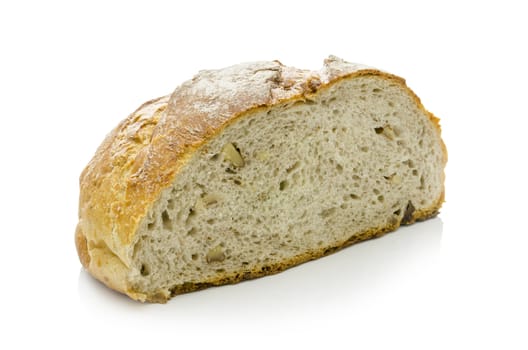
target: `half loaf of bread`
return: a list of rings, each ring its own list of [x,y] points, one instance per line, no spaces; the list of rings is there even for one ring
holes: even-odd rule
[[[325,255],[353,243],[381,235],[403,225],[434,216],[443,202],[446,150],[441,138],[438,119],[425,110],[418,98],[399,77],[330,56],[318,72],[285,67],[279,61],[246,63],[219,70],[203,71],[176,89],[173,94],[147,102],[118,125],[107,137],[81,175],[79,219],[75,239],[80,261],[90,273],[108,286],[139,301],[164,302],[174,295],[216,285],[232,283],[278,272],[287,268]]]

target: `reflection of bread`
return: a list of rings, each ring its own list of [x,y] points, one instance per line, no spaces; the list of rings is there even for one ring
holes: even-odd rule
[[[286,67],[277,61],[243,64],[216,71],[203,71],[167,96],[148,102],[117,126],[105,140],[81,176],[80,216],[76,234],[76,244],[81,261],[91,274],[109,286],[137,300],[163,302],[175,294],[270,274],[329,253],[353,243],[383,234],[405,224],[434,216],[443,202],[446,153],[440,134],[438,119],[424,109],[419,100],[401,78],[330,56],[321,71],[307,71]]]

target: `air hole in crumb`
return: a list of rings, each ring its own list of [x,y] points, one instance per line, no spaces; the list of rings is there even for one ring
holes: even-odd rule
[[[366,146],[362,146],[361,148],[360,146],[360,151],[363,152],[368,152],[369,148]]]
[[[377,93],[381,92],[382,90],[378,88],[374,88],[372,91],[372,92]]]
[[[210,225],[214,224],[215,223],[215,219],[213,218],[206,220],[206,223]]]
[[[336,167],[336,171],[337,169],[338,173],[342,173],[343,171],[343,166],[341,164],[337,164]]]
[[[215,161],[219,159],[219,154],[217,153],[215,154],[209,158],[211,159],[209,160]]]
[[[189,211],[186,221],[186,223],[189,223],[196,215],[196,214],[195,210],[191,207],[190,209],[189,207]]]
[[[191,235],[191,236],[197,233],[197,229],[194,227],[190,229],[187,233],[187,235]]]
[[[388,104],[390,107],[394,107],[394,103],[391,101],[389,101]]]
[[[192,260],[195,261],[198,259],[198,255],[196,254],[192,254],[191,257]]]
[[[350,194],[350,196],[352,199],[356,199],[356,200],[360,198],[358,195],[354,194]]]
[[[374,128],[374,129],[376,133],[376,134],[380,134],[383,133],[384,129],[383,127],[378,127]]]
[[[331,216],[336,212],[336,208],[328,208],[330,209],[326,209],[321,212],[320,215],[324,218]]]
[[[393,212],[393,214],[397,216],[399,216],[401,213],[401,209],[399,209]]]
[[[233,182],[237,185],[241,185],[241,181],[237,179],[234,179]]]
[[[216,269],[216,272],[219,273],[224,273],[225,271],[226,270],[222,268],[220,269]]]
[[[155,226],[155,220],[154,222],[148,223],[147,227],[149,231],[150,230],[153,230]]]
[[[288,168],[287,168],[286,172],[289,173],[298,168],[300,164],[300,163],[301,162],[297,161],[293,164]]]
[[[381,192],[377,189],[373,189],[373,193],[377,195]]]
[[[285,190],[288,186],[288,181],[286,180],[284,180],[279,183],[279,190],[281,191]]]
[[[412,171],[412,175],[415,176],[419,175],[418,174],[418,170],[416,169],[415,169]]]
[[[168,213],[166,209],[165,211],[162,212],[162,216],[163,228],[167,230],[172,230],[172,221],[171,221]]]
[[[413,168],[415,167],[414,163],[411,159],[407,159],[409,160],[403,161],[403,164],[407,165],[409,168]]]
[[[148,276],[150,273],[150,271],[147,265],[146,264],[142,264],[140,268],[140,272],[141,276]]]
[[[413,215],[415,211],[415,208],[411,201],[409,200],[404,213],[401,223],[404,224],[410,223],[413,219]]]
[[[167,203],[167,209],[171,210],[174,209],[174,201],[173,199],[169,199]]]
[[[381,196],[377,196],[379,197],[377,198],[379,202],[382,202],[380,203],[384,202],[384,196],[383,195],[379,195]]]

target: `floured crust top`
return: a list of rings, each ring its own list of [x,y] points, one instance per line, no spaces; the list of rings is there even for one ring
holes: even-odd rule
[[[320,71],[309,71],[284,66],[279,61],[247,63],[233,66],[224,69],[202,71],[176,89],[172,95],[147,102],[116,127],[106,138],[82,174],[80,180],[79,222],[76,237],[77,246],[82,263],[101,280],[116,278],[101,275],[94,271],[96,264],[87,253],[92,245],[103,248],[106,253],[115,255],[125,267],[129,266],[132,253],[131,249],[138,226],[163,189],[171,185],[178,171],[195,149],[241,115],[255,108],[271,106],[283,101],[308,99],[320,89],[345,77],[364,75],[377,75],[397,82],[406,88],[416,101],[420,108],[425,111],[418,98],[406,87],[403,79],[362,65],[348,63],[331,55]],[[114,288],[125,291],[123,286],[105,282]],[[426,112],[437,126],[439,122],[430,113]]]

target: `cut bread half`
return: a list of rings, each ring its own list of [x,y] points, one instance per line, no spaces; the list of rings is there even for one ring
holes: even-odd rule
[[[437,119],[427,111],[401,78],[383,72],[330,57],[321,71],[307,71],[286,67],[277,61],[242,64],[219,70],[202,72],[175,90],[172,95],[148,102],[121,123],[105,140],[81,176],[80,214],[76,234],[76,244],[81,261],[91,274],[112,288],[141,301],[164,302],[174,295],[216,285],[236,282],[278,272],[294,265],[323,256],[345,246],[392,231],[401,225],[434,216],[443,202],[446,153]]]

